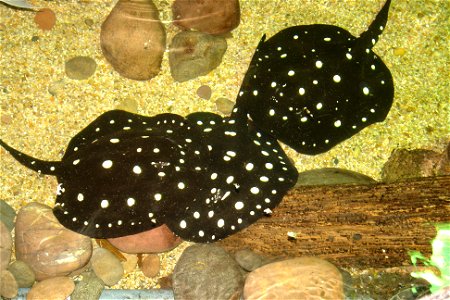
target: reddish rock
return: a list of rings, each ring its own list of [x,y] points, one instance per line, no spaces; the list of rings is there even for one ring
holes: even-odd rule
[[[141,270],[145,276],[151,278],[155,277],[159,274],[160,268],[160,259],[158,255],[154,254],[147,254],[149,255],[144,255],[144,256],[140,265]]]
[[[222,34],[230,32],[239,25],[240,19],[240,8],[238,0],[176,0],[173,4],[172,8],[174,24],[184,29],[195,29],[199,31],[211,34]]]
[[[268,264],[249,273],[246,279],[244,287],[244,299],[271,299],[275,300],[294,299],[325,299],[333,300],[344,299],[343,283],[341,274],[335,266],[324,260],[313,257],[301,257]]]
[[[37,12],[34,18],[35,23],[37,24],[40,29],[45,30],[51,30],[54,26],[56,22],[56,16],[54,12],[51,9],[47,8],[43,8]]]
[[[155,253],[164,252],[170,250],[174,248],[182,242],[182,239],[176,236],[165,224],[154,229],[140,233],[132,235],[116,238],[107,239],[110,243],[122,252],[135,254],[138,253]]]
[[[51,208],[45,205],[37,203],[31,203],[21,208],[17,216],[15,236],[16,257],[29,265],[35,273],[37,281],[52,277],[59,276],[68,275],[82,268],[87,264],[92,253],[92,246],[90,238],[79,234],[67,229],[60,224],[54,216]]]
[[[100,37],[100,43],[104,56],[113,67],[120,75],[130,79],[139,80],[147,80],[152,78],[159,73],[166,42],[166,34],[163,26],[159,19],[159,14],[157,9],[151,0],[120,0],[113,9],[102,25]]]
[[[27,295],[27,300],[40,300],[44,299],[61,300],[65,300],[74,291],[75,285],[72,279],[68,277],[64,277],[60,276],[47,279],[37,283],[31,288]]]
[[[11,257],[12,245],[12,239],[10,231],[4,223],[0,221],[0,271],[2,270],[6,270],[10,262]]]
[[[18,292],[18,285],[16,280],[14,276],[10,271],[6,270],[2,270],[1,272],[0,270],[0,294],[3,300],[3,297],[8,298],[13,298],[17,296]]]

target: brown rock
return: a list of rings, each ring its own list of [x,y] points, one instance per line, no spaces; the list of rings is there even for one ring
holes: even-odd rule
[[[44,299],[61,300],[65,300],[74,291],[75,285],[72,279],[68,277],[57,277],[49,278],[35,284],[30,290],[27,295],[27,300],[40,300]]]
[[[195,29],[199,31],[211,34],[221,34],[228,33],[239,25],[240,19],[240,8],[238,0],[176,0],[173,4],[172,8],[174,24],[184,29]]]
[[[97,277],[103,281],[105,285],[111,286],[117,284],[122,277],[124,272],[123,267],[119,259],[106,249],[102,248],[96,248],[93,253],[91,261],[91,266]]]
[[[247,276],[244,287],[244,299],[314,299],[333,300],[344,299],[343,283],[341,274],[335,266],[324,260],[313,257],[301,257],[268,264],[253,271]]]
[[[56,16],[54,12],[51,9],[47,8],[43,8],[37,12],[34,18],[35,23],[37,24],[40,29],[45,30],[51,30],[54,26],[56,22]]]
[[[121,262],[124,269],[125,274],[129,273],[135,270],[136,267],[138,262],[138,256],[135,254],[122,253],[126,260]]]
[[[10,271],[6,270],[2,270],[0,274],[0,294],[2,297],[9,298],[13,298],[17,296],[18,292],[18,285],[14,276]]]
[[[121,251],[127,253],[131,253],[135,254],[140,253],[155,253],[164,252],[172,249],[178,245],[182,242],[181,238],[177,237],[165,224],[154,229],[140,233],[132,235],[116,238],[107,239],[111,244]]]
[[[160,270],[160,259],[158,255],[154,254],[149,254],[144,256],[140,265],[141,270],[145,276],[150,278],[155,277],[157,276]]]
[[[42,280],[47,278],[69,274],[83,267],[87,264],[92,253],[92,246],[90,238],[79,234],[65,228],[60,224],[54,216],[51,208],[45,205],[37,203],[31,203],[22,207],[17,216],[15,233],[16,251],[16,257],[29,265],[35,273],[37,280]]]
[[[206,85],[201,85],[197,90],[197,95],[201,98],[208,100],[211,98],[212,92],[211,88],[210,87]]]
[[[388,160],[383,167],[382,172],[382,177],[383,181],[388,182],[409,178],[425,177],[441,175],[447,175],[450,169],[448,158],[447,150],[442,153],[442,154],[431,150],[419,149],[410,150],[406,149],[395,149]]]
[[[137,80],[147,80],[152,78],[159,73],[166,42],[166,34],[163,26],[159,19],[159,15],[156,7],[151,0],[119,0],[118,2],[102,25],[100,37],[102,51],[105,57],[108,61],[119,74],[127,78]]]
[[[12,245],[12,237],[10,232],[6,225],[2,222],[0,220],[0,271],[6,269],[10,262],[11,257]]]

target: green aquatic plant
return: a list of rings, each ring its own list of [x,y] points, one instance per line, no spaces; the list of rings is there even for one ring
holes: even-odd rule
[[[423,262],[424,265],[429,266],[433,266],[439,269],[440,273],[440,277],[430,270],[418,272],[412,272],[411,275],[416,278],[422,278],[428,281],[431,285],[430,290],[433,293],[445,287],[450,286],[450,223],[445,223],[443,224],[436,224],[437,235],[432,242],[432,248],[433,252],[430,258],[425,257],[420,251],[409,251],[413,265],[416,265],[419,260]]]

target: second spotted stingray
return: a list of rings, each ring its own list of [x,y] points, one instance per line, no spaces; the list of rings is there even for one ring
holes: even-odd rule
[[[393,80],[389,70],[380,58],[372,50],[387,22],[390,0],[388,0],[368,29],[357,38],[341,27],[320,24],[295,26],[282,30],[266,41],[264,36],[259,43],[241,87],[237,101],[237,105],[248,113],[257,126],[301,153],[308,154],[316,154],[324,152],[373,123],[383,121],[387,115],[392,104],[394,93]]]

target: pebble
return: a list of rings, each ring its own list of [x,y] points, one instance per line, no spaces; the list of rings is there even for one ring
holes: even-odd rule
[[[83,80],[88,78],[92,76],[95,72],[97,65],[94,59],[86,56],[79,56],[72,58],[65,63],[65,71],[67,76],[72,79],[79,80]]]
[[[241,288],[242,290],[243,278],[241,273],[241,269],[235,260],[223,249],[218,246],[211,244],[195,244],[185,249],[178,261],[173,272],[172,281],[175,299],[229,299],[233,297],[233,299],[239,299]]]
[[[65,84],[65,82],[62,78],[61,80],[55,81],[51,83],[50,84],[48,87],[48,91],[52,96],[56,97],[63,91]]]
[[[176,236],[165,224],[156,228],[147,231],[132,235],[116,238],[107,239],[111,244],[121,251],[127,253],[135,254],[146,253],[156,253],[168,251],[174,248],[182,242],[182,239]]]
[[[2,297],[9,298],[13,298],[17,296],[18,292],[18,285],[16,280],[14,276],[10,271],[6,270],[2,270],[0,276],[0,294]]]
[[[348,170],[344,169],[336,168],[324,168],[320,169],[315,169],[306,171],[299,173],[297,181],[296,186],[315,185],[327,185],[350,184],[359,184],[363,185],[376,183],[376,181],[370,177],[363,174]]]
[[[6,114],[2,114],[1,117],[1,124],[4,125],[10,125],[12,123],[13,119],[10,115]]]
[[[240,8],[238,0],[193,0],[189,1],[183,0],[175,0],[172,6],[172,9],[174,24],[184,29],[195,29],[199,31],[211,34],[224,34],[230,32],[239,25],[240,19]]]
[[[245,270],[248,271],[252,271],[260,267],[265,264],[269,260],[249,249],[242,249],[244,250],[240,250],[235,253],[235,259],[240,266]]]
[[[117,284],[124,274],[124,270],[120,260],[107,250],[103,248],[96,248],[93,253],[91,260],[91,266],[97,277],[101,279],[105,285],[110,286]]]
[[[27,300],[41,300],[45,299],[60,300],[64,300],[71,295],[72,292],[74,291],[75,285],[72,279],[68,277],[59,276],[46,279],[35,284],[29,291],[27,295]]]
[[[51,9],[47,8],[43,8],[37,12],[34,18],[34,22],[37,24],[39,28],[45,31],[46,30],[51,30],[54,26],[56,23],[56,16],[54,12]]]
[[[431,150],[419,149],[410,150],[408,149],[395,149],[391,154],[388,160],[384,165],[382,169],[382,180],[386,182],[391,182],[403,179],[411,178],[435,176],[450,174],[450,165],[448,159],[447,151],[440,153]]]
[[[10,262],[11,258],[12,248],[12,238],[11,233],[6,225],[1,221],[0,222],[0,270],[5,270],[8,266]]]
[[[185,31],[187,32],[181,32],[173,37],[169,50],[169,63],[172,76],[176,81],[181,82],[189,80],[207,74],[220,65],[223,56],[227,48],[226,38],[213,36],[199,32]]]
[[[344,293],[342,277],[338,269],[330,263],[324,260],[313,257],[301,257],[277,262],[265,265],[249,273],[246,279],[244,287],[244,299],[271,299],[275,300],[294,299],[328,299],[333,300],[344,299]]]
[[[216,101],[216,107],[217,111],[218,111],[225,115],[230,115],[235,104],[234,102],[226,98],[218,98]]]
[[[102,280],[97,277],[94,272],[85,272],[81,274],[83,279],[77,283],[73,292],[70,297],[71,300],[99,299],[102,292],[104,288],[104,284]]]
[[[16,221],[15,236],[16,255],[17,259],[26,262],[33,270],[37,280],[41,280],[52,277],[68,275],[82,268],[87,264],[92,253],[92,244],[90,238],[67,229],[60,224],[53,214],[51,207],[35,202],[33,202],[21,208],[18,213]]]
[[[210,87],[206,85],[201,85],[197,90],[197,95],[201,98],[206,99],[204,100],[209,100],[211,98],[212,92],[211,88]]]
[[[393,52],[395,56],[401,56],[405,55],[407,51],[406,50],[405,48],[397,47],[393,49]]]
[[[16,216],[16,212],[15,211],[6,201],[2,200],[0,200],[0,221],[4,223],[10,232],[14,227],[14,220]]]
[[[9,265],[8,269],[14,276],[17,282],[19,288],[27,288],[32,286],[35,281],[35,275],[33,271],[30,266],[29,266],[24,262],[20,260],[16,260],[16,261]]]
[[[125,274],[129,273],[134,271],[137,265],[138,261],[138,256],[135,254],[122,253],[126,260],[121,262],[124,269]]]
[[[140,268],[143,273],[146,277],[151,278],[155,277],[159,274],[160,268],[160,259],[158,255],[154,254],[150,254],[146,255],[143,255],[142,261],[140,265]]]
[[[116,109],[124,110],[125,111],[136,114],[138,109],[138,102],[134,99],[136,98],[127,97],[126,98],[121,100],[120,102],[116,107]]]
[[[164,27],[159,19],[159,13],[156,7],[151,0],[143,1],[135,1],[119,0],[116,5],[101,26],[100,43],[103,54],[107,60],[120,75],[127,78],[137,80],[148,80],[159,74],[166,43],[166,33]]]

